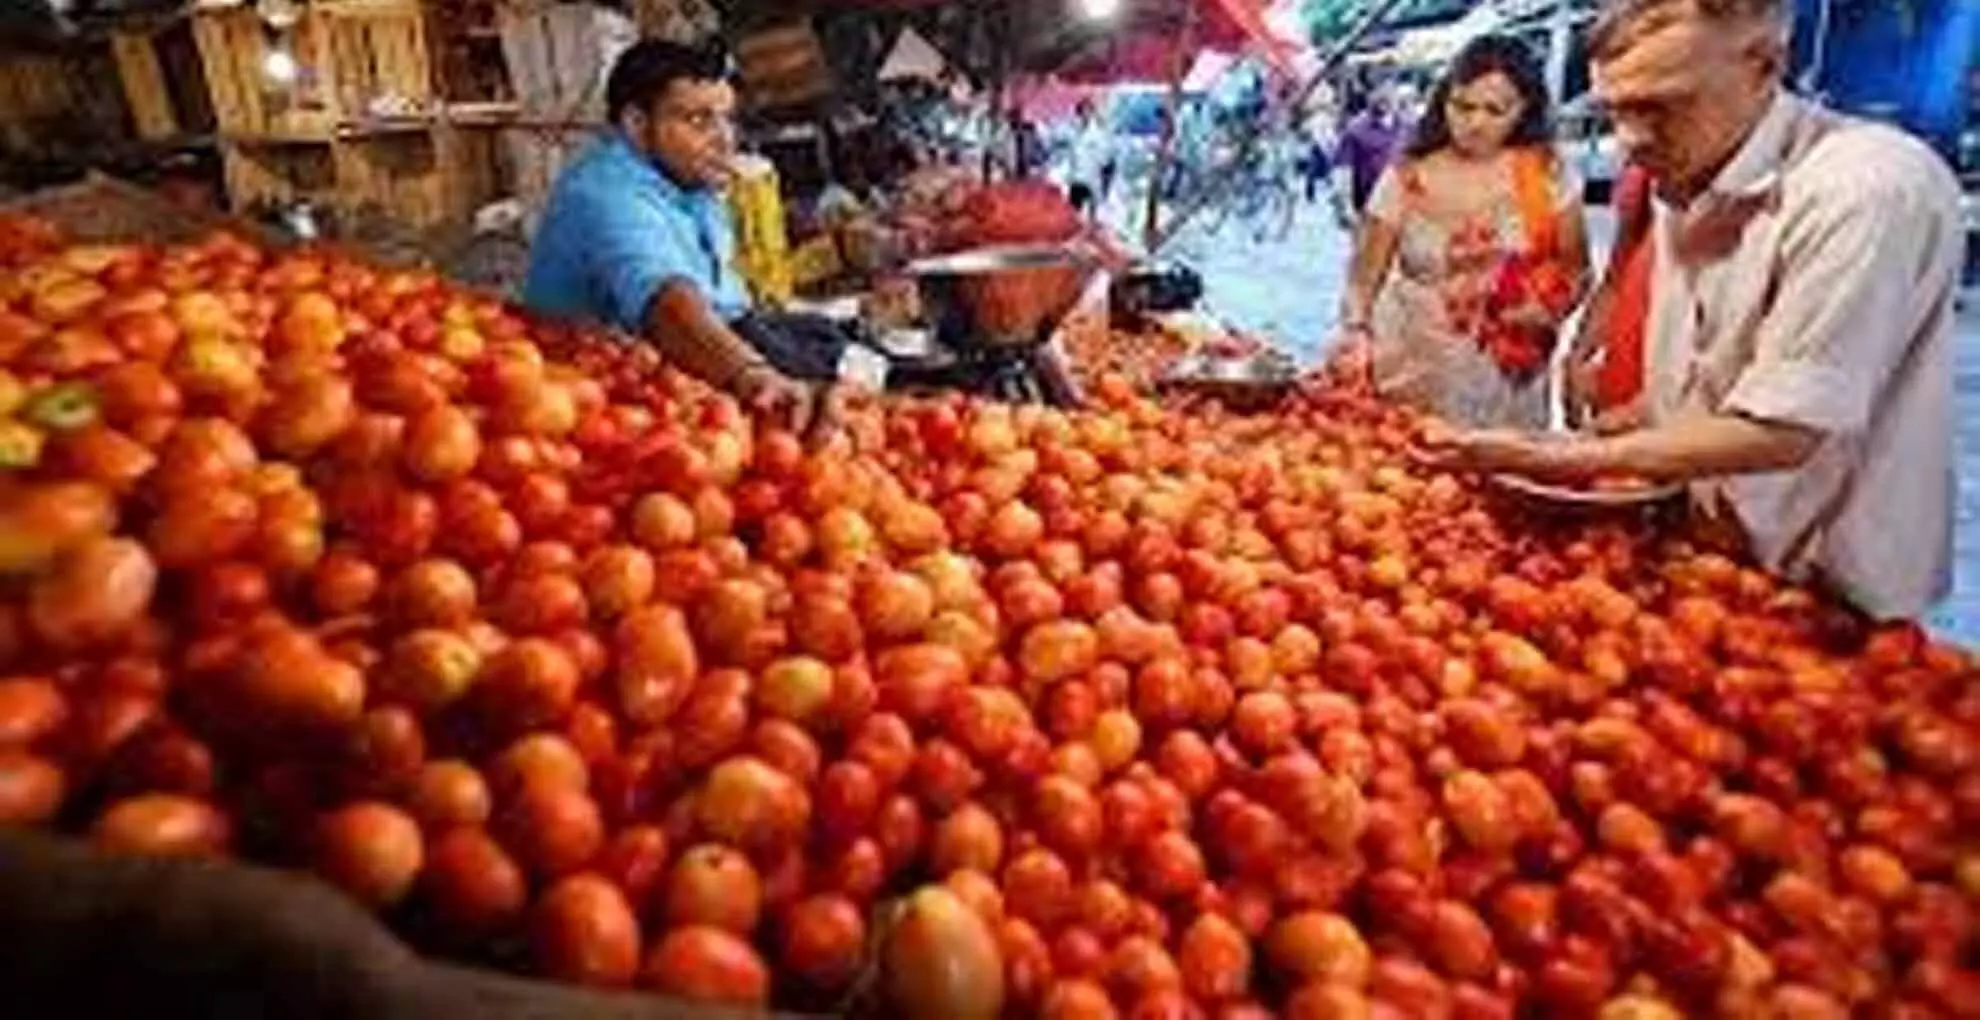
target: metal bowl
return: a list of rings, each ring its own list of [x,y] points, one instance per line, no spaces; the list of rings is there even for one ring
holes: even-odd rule
[[[1066,245],[1014,245],[989,247],[921,260],[906,267],[906,273],[922,280],[923,303],[934,309],[951,308],[962,320],[965,342],[990,347],[1027,347],[1040,343],[1080,298],[1097,264]]]
[[[1275,351],[1268,351],[1237,358],[1192,354],[1178,359],[1158,382],[1158,388],[1166,392],[1211,398],[1237,410],[1253,410],[1274,405],[1298,384],[1298,371],[1289,358]]]

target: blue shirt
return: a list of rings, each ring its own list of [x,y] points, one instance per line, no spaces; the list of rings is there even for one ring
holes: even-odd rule
[[[650,300],[664,285],[677,280],[692,285],[722,321],[733,321],[749,310],[749,298],[740,274],[734,269],[735,235],[727,203],[717,190],[688,190],[673,182],[616,130],[607,132],[562,173],[552,189],[533,242],[522,298],[526,306],[549,315],[598,321],[635,334],[641,329]]]

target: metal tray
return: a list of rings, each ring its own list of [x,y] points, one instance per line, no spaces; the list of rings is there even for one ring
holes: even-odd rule
[[[1487,476],[1489,483],[1502,490],[1520,497],[1562,506],[1623,509],[1652,506],[1680,498],[1687,489],[1682,483],[1649,484],[1625,488],[1597,488],[1544,482],[1521,475],[1500,473]]]
[[[917,276],[965,276],[988,275],[1014,270],[1068,268],[1086,265],[1090,261],[1068,246],[1055,244],[987,246],[951,254],[926,258],[909,263],[904,269],[907,274]]]

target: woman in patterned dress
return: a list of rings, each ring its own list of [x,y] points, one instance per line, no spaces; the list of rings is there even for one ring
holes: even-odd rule
[[[1546,90],[1532,57],[1516,39],[1488,34],[1465,46],[1437,86],[1411,143],[1377,185],[1359,236],[1342,315],[1346,341],[1364,352],[1376,391],[1463,426],[1539,428],[1548,424],[1547,371],[1562,322],[1579,302],[1585,286],[1588,259],[1579,184],[1553,150]]]

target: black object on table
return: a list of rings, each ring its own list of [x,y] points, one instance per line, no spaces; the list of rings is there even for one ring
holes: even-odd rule
[[[888,377],[889,389],[938,389],[959,390],[1003,401],[1068,406],[1076,399],[1040,363],[1041,352],[1058,326],[1057,321],[1042,322],[1029,342],[986,343],[977,333],[966,307],[957,295],[958,279],[932,276],[921,279],[924,305],[933,310],[935,339],[940,347],[954,353],[952,357],[935,362],[893,358]]]

